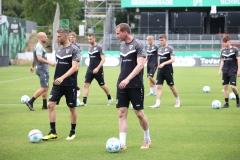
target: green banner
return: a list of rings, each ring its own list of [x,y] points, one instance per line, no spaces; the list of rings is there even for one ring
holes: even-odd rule
[[[60,19],[60,28],[64,28],[69,29],[69,19]]]
[[[154,8],[172,7],[209,7],[214,6],[221,7],[240,6],[240,0],[121,0],[121,7],[124,8],[134,8],[139,7],[137,8],[145,7],[143,8],[150,7]]]
[[[220,51],[174,51],[175,56],[179,58],[219,58],[220,54]],[[105,58],[106,57],[120,57],[120,52],[118,51],[104,51]],[[89,51],[82,51],[81,54],[82,52],[82,57],[89,57],[88,52]]]

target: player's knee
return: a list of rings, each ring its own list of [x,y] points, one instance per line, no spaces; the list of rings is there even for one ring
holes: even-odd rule
[[[138,118],[139,119],[143,119],[144,115],[145,114],[141,111],[143,110],[135,110],[135,113]]]
[[[84,83],[84,88],[89,88],[90,84],[91,83]]]
[[[126,113],[125,110],[119,109],[118,111],[118,115],[120,119],[125,118],[126,117]]]
[[[47,103],[47,107],[49,110],[53,110],[55,106],[55,103],[53,102],[49,102]]]

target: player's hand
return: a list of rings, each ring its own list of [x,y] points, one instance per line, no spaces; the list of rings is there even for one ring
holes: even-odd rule
[[[34,72],[34,67],[30,67],[30,71],[29,69],[30,73],[32,73]]]
[[[60,77],[58,78],[54,81],[55,86],[56,85],[60,85],[63,81],[64,80]]]
[[[238,71],[237,74],[238,77],[240,77],[240,71]]]
[[[223,72],[219,71],[218,74],[218,76],[221,76],[221,73]]]
[[[96,67],[93,71],[93,74],[97,74],[98,73],[98,69]]]
[[[49,65],[53,67],[57,66],[56,65],[56,63],[54,62],[50,62]]]
[[[164,63],[163,63],[159,65],[158,64],[158,68],[163,68],[164,67]]]
[[[124,80],[120,82],[119,87],[120,89],[124,89],[129,82],[129,80],[125,79]]]

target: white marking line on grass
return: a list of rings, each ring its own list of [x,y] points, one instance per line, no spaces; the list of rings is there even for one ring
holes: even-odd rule
[[[20,78],[11,80],[0,82],[0,84],[12,82],[24,79],[26,79],[34,77],[35,76],[28,76],[30,77]]]

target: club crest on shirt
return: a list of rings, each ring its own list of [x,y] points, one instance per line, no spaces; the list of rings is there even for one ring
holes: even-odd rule
[[[96,47],[94,47],[94,50],[96,50]]]
[[[69,53],[70,49],[66,49],[66,53]]]
[[[166,51],[168,51],[167,47],[165,50]]]
[[[230,49],[230,53],[231,52],[234,50]]]
[[[132,49],[133,45],[131,45],[130,44],[129,49]]]

